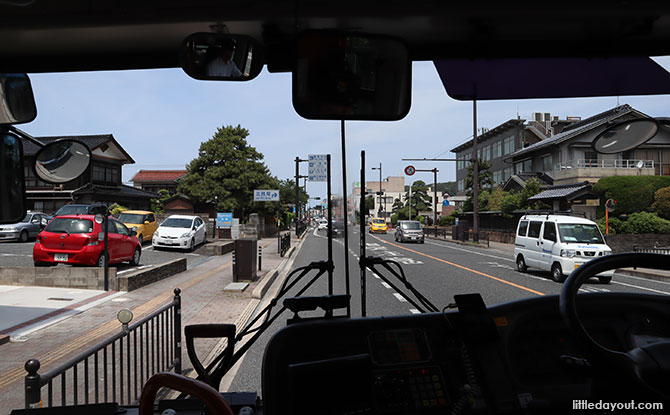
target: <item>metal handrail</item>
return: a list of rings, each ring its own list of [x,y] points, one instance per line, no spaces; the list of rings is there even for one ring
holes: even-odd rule
[[[92,394],[95,403],[116,402],[130,404],[138,401],[143,382],[155,373],[173,370],[177,373],[181,373],[181,305],[180,288],[175,288],[172,302],[168,303],[107,339],[82,352],[45,374],[39,374],[40,362],[36,358],[26,361],[25,368],[28,373],[25,378],[25,408],[42,407],[41,387],[48,386],[47,407],[54,407],[53,390],[53,380],[60,376],[60,406],[68,405],[66,387],[68,370],[72,370],[72,387],[71,402],[75,405],[79,404],[79,366],[83,364],[83,373],[84,377],[83,392],[84,403],[88,404]],[[93,373],[90,377],[89,360],[93,356]],[[111,358],[108,360],[108,349],[111,345]],[[94,385],[89,385],[89,377],[93,378]],[[102,365],[98,356],[103,351]],[[111,400],[108,401],[110,389],[111,380]],[[111,379],[107,375],[111,366]],[[99,387],[102,378],[104,388]],[[124,361],[124,338],[126,356]],[[118,353],[115,349],[118,341]],[[119,389],[117,393],[117,377]],[[131,367],[131,359],[134,363]]]
[[[554,171],[561,171],[574,168],[607,168],[630,169],[654,169],[654,160],[624,159],[577,159],[555,164]],[[638,167],[640,162],[643,162],[642,167]]]

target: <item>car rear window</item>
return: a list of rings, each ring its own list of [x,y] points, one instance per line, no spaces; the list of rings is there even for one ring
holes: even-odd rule
[[[67,205],[62,207],[56,212],[55,216],[67,215],[88,214],[88,206],[69,206]]]
[[[418,222],[404,222],[401,224],[401,228],[403,229],[412,230],[416,230],[421,229],[420,223]]]
[[[93,221],[85,219],[69,218],[54,218],[47,226],[44,230],[48,232],[73,234],[74,233],[89,233],[93,232]]]
[[[372,222],[376,224],[383,224],[386,222],[382,219],[373,219],[373,221]]]

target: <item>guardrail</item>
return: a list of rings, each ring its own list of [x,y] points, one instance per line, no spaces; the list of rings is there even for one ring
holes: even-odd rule
[[[634,246],[633,251],[636,253],[652,253],[670,255],[670,247],[656,247],[650,248],[640,247]]]
[[[575,168],[608,168],[631,169],[654,169],[654,160],[625,159],[621,160],[615,159],[578,159],[576,160],[567,161],[563,163],[555,164],[554,171],[560,171]]]
[[[132,404],[138,401],[144,382],[155,373],[173,370],[177,373],[181,373],[181,305],[180,288],[175,288],[173,301],[129,326],[124,326],[119,333],[79,354],[58,367],[44,374],[39,374],[40,362],[36,358],[26,361],[25,368],[28,373],[25,378],[25,408],[38,408],[43,406],[41,393],[43,387],[47,387],[47,407],[97,403],[117,402],[122,405]],[[54,394],[60,395],[59,405],[55,404]]]
[[[289,249],[291,240],[290,235],[290,231],[279,237],[279,252],[281,257],[285,257],[284,256]]]

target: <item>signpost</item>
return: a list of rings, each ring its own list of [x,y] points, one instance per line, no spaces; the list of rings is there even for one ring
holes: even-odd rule
[[[445,199],[446,200],[443,200],[442,204],[445,208],[446,207],[450,205],[450,202],[449,201]]]
[[[608,199],[605,204],[606,210],[605,215],[606,213],[606,235],[610,234],[609,233],[609,213],[612,213],[615,209],[616,204],[616,200],[612,199]]]
[[[279,201],[279,190],[254,190],[254,201]]]
[[[309,154],[308,157],[309,166],[308,171],[308,181],[315,182],[323,182],[327,181],[328,177],[327,154]]]
[[[216,222],[218,228],[232,228],[233,222],[233,213],[217,213],[217,217]]]
[[[413,165],[408,165],[404,170],[405,174],[409,176],[413,176],[416,171],[416,170]]]

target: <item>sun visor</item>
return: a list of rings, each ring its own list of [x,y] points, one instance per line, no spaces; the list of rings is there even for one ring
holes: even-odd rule
[[[475,60],[441,60],[433,61],[447,93],[450,97],[459,100],[486,100],[611,96],[670,94],[670,73],[648,57],[631,57],[629,58],[542,58]]]

